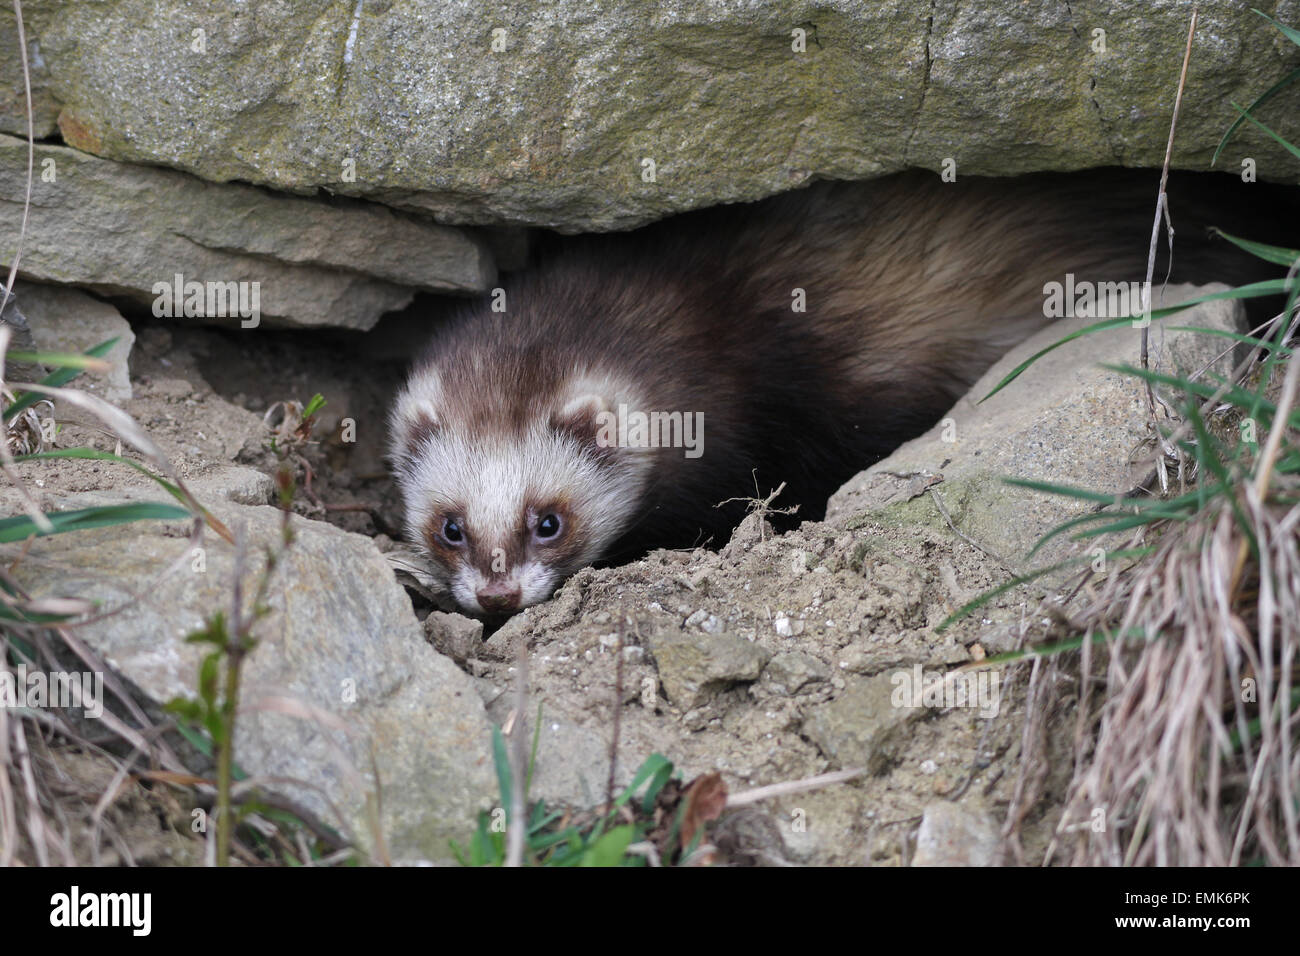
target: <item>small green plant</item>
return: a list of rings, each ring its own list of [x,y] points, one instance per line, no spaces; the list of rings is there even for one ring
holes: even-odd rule
[[[638,866],[685,859],[699,846],[704,828],[691,823],[694,785],[683,785],[672,763],[657,752],[646,759],[625,789],[604,809],[579,813],[548,809],[543,801],[537,801],[525,815],[524,865],[555,867],[582,866]],[[514,823],[509,819],[513,784],[505,739],[500,728],[494,728],[493,753],[500,793],[500,806],[491,812],[480,811],[477,828],[464,849],[454,841],[450,845],[457,860],[464,866],[503,866],[507,858],[507,830]],[[527,778],[531,780],[537,742],[535,734]],[[698,778],[696,783],[707,782],[707,778]]]
[[[250,606],[243,607],[241,585],[246,562],[244,539],[237,540],[232,607],[229,616],[220,610],[209,616],[202,628],[187,636],[186,641],[212,647],[200,662],[196,698],[176,697],[166,707],[182,721],[204,733],[211,746],[200,750],[214,754],[217,766],[216,797],[217,865],[228,866],[232,834],[241,817],[234,814],[231,789],[234,781],[242,776],[234,760],[234,745],[243,663],[256,646],[255,627],[271,610],[268,599],[272,578],[295,541],[291,515],[297,485],[293,460],[297,448],[309,440],[315,413],[326,403],[318,393],[305,408],[294,402],[284,403],[286,414],[279,431],[280,441],[271,440],[271,446],[280,460],[276,475],[277,502],[282,516],[280,537],[274,546],[265,547],[264,562]],[[248,813],[253,804],[244,803],[239,812]]]
[[[197,698],[175,698],[166,706],[169,711],[205,732],[212,743],[217,764],[216,811],[218,866],[228,866],[232,831],[239,821],[232,815],[231,789],[237,770],[234,760],[234,739],[243,664],[256,645],[254,626],[272,610],[267,602],[270,585],[276,569],[293,543],[294,532],[289,519],[293,492],[290,472],[283,470],[278,485],[283,518],[281,535],[276,547],[266,547],[264,564],[250,608],[242,608],[240,582],[244,566],[244,541],[238,539],[235,572],[234,604],[230,618],[220,611],[213,613],[201,628],[187,636],[187,642],[208,645],[213,649],[202,659],[199,669]]]
[[[233,745],[241,669],[245,657],[257,644],[251,633],[253,623],[267,611],[255,601],[252,610],[232,630],[221,611],[212,615],[201,629],[187,636],[187,642],[210,644],[214,649],[204,657],[200,666],[197,699],[176,698],[168,703],[167,709],[179,717],[203,728],[214,745],[217,764],[216,824],[217,828],[217,864],[224,867],[229,861],[231,831],[237,822],[231,815],[231,788],[234,771]]]

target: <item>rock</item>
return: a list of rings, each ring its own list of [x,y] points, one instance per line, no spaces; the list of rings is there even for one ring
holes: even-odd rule
[[[22,72],[22,59],[18,41],[18,33],[11,9],[6,9],[0,16],[0,133],[9,133],[26,137],[28,130],[26,98]],[[47,138],[57,133],[57,118],[61,107],[51,90],[50,76],[41,52],[39,41],[28,34],[28,62],[32,99],[32,131],[35,139]]]
[[[334,819],[325,798],[340,807],[349,828],[364,845],[374,848],[366,801],[378,783],[382,790],[382,831],[394,858],[449,859],[448,839],[467,840],[478,810],[495,798],[490,736],[483,706],[468,677],[426,643],[408,600],[370,540],[323,523],[294,518],[297,539],[268,590],[272,613],[256,625],[258,644],[245,665],[235,757],[252,777],[297,778],[307,785],[273,784],[327,821]],[[78,628],[77,634],[153,702],[194,695],[199,663],[206,648],[183,641],[215,611],[230,609],[235,549],[208,532],[198,554],[171,523],[148,522],[37,539],[14,573],[34,595],[75,595],[118,606],[135,590],[142,596],[129,609]],[[275,508],[213,503],[210,510],[249,542],[243,594],[251,595],[263,563],[262,548],[278,539],[281,515]],[[169,562],[180,558],[180,568],[164,578],[157,577]]]
[[[1138,364],[1139,330],[1127,327],[1086,335],[1044,356],[1000,393],[977,405],[1004,376],[1026,359],[1071,332],[1098,320],[1078,318],[1058,321],[1007,353],[933,428],[845,484],[828,502],[827,521],[851,527],[876,519],[888,524],[921,523],[951,533],[932,496],[937,494],[956,527],[1014,567],[1023,562],[1040,537],[1059,524],[1093,507],[1091,503],[1007,485],[1004,478],[1015,477],[1112,493],[1126,492],[1144,477],[1129,468],[1130,453],[1148,433],[1144,390],[1137,379],[1098,367],[1102,364]],[[1232,363],[1231,354],[1215,362],[1224,350],[1223,338],[1211,334],[1167,331],[1166,324],[1237,332],[1244,313],[1239,302],[1218,301],[1153,322],[1150,336],[1152,368],[1168,373],[1191,373],[1209,364],[1213,373],[1226,374]],[[1077,546],[1062,533],[1037,552],[1033,565],[1042,567],[1065,558]],[[1162,302],[1172,304],[1224,286],[1170,286]]]
[[[763,680],[772,684],[777,692],[784,694],[793,694],[810,683],[826,681],[830,675],[830,670],[822,661],[806,653],[786,651],[774,655],[763,671]]]
[[[626,3],[594,10],[583,0],[529,0],[491,9],[444,0],[316,5],[215,0],[198,10],[184,0],[113,0],[99,4],[27,4],[26,16],[42,125],[57,101],[59,130],[67,144],[113,159],[170,166],[217,182],[240,181],[306,193],[319,189],[372,198],[465,223],[527,223],[575,231],[626,228],[706,204],[759,198],[817,178],[865,178],[913,166],[937,170],[950,158],[962,175],[998,175],[1110,165],[1160,167],[1187,29],[1186,6],[1117,0],[1096,11],[1077,4],[839,3],[801,7],[773,0],[728,5],[702,0]],[[1235,113],[1229,103],[1250,103],[1297,65],[1295,48],[1244,3],[1205,0],[1172,158],[1182,168],[1204,169]],[[1219,163],[1232,170],[1252,156],[1262,176],[1292,177],[1293,164],[1260,130],[1245,128]],[[1266,120],[1284,137],[1297,141],[1300,88],[1290,87],[1269,104]],[[18,88],[20,67],[9,43],[0,52],[0,89]],[[9,93],[0,103],[10,130],[22,101]],[[0,6],[0,37],[13,34],[12,12]]]
[[[269,475],[256,469],[240,465],[224,465],[186,483],[199,502],[206,504],[212,501],[226,501],[248,505],[265,505],[271,503],[274,489],[274,481]]]
[[[9,351],[5,357],[5,380],[15,382],[29,382],[38,381],[45,377],[49,370],[39,363],[15,360],[12,351],[35,351],[36,346],[27,318],[22,312],[17,301],[17,288],[5,298],[0,290],[0,323],[9,333],[8,345]]]
[[[722,860],[728,866],[791,866],[796,864],[789,858],[792,854],[779,827],[766,810],[756,807],[748,807],[723,814],[708,830],[710,840],[717,848]]]
[[[425,634],[437,650],[460,664],[475,656],[483,641],[484,626],[482,622],[454,613],[448,613],[434,610],[430,613],[423,623]]]
[[[529,800],[544,800],[549,808],[588,808],[600,806],[607,797],[610,753],[609,733],[586,728],[546,710],[544,705],[529,794]],[[620,749],[619,760],[615,770],[615,788],[618,793],[627,786],[644,757],[625,746]],[[488,709],[488,715],[495,724],[504,725],[512,710],[514,699],[513,688],[497,696]],[[534,722],[537,712],[535,698],[530,704],[525,730],[531,751]]]
[[[1002,865],[1002,849],[999,831],[987,812],[945,801],[932,803],[926,807],[917,837],[917,848],[911,865],[921,867],[947,866],[980,867],[993,867]]]
[[[835,699],[811,709],[804,720],[802,731],[838,769],[864,768],[873,774],[883,773],[895,759],[906,726],[923,713],[920,707],[894,706],[895,684],[890,673],[882,673],[869,678],[849,678],[844,689]]]
[[[688,616],[684,623],[685,628],[697,628],[707,633],[720,633],[724,626],[721,620],[715,615],[709,613],[703,609],[699,609]]]
[[[131,399],[132,390],[129,374],[129,356],[136,337],[130,326],[115,308],[77,290],[22,282],[15,289],[21,307],[28,320],[36,349],[44,351],[83,352],[111,338],[117,338],[118,342],[103,358],[112,365],[108,374],[83,373],[76,382],[77,387],[114,403]]]
[[[494,281],[495,268],[484,246],[460,231],[401,214],[381,206],[353,201],[335,204],[273,194],[245,185],[217,186],[175,171],[111,162],[63,146],[37,145],[31,210],[21,261],[24,275],[41,281],[71,283],[130,298],[151,309],[159,295],[154,284],[173,286],[178,273],[184,282],[257,283],[260,317],[272,323],[369,329],[385,312],[406,306],[416,290],[469,292],[485,289]],[[0,202],[19,210],[26,188],[26,142],[0,134]],[[22,216],[0,216],[0,260],[9,261],[17,242]],[[251,321],[227,308],[226,314],[207,317],[236,329]],[[40,174],[49,161],[57,179],[47,183]],[[244,303],[252,305],[250,286]]]
[[[663,628],[647,639],[647,644],[656,662],[661,683],[669,700],[684,711],[693,709],[730,684],[757,680],[771,653],[744,638],[725,633],[679,632]]]
[[[770,540],[775,537],[775,532],[770,522],[760,514],[755,512],[745,516],[733,532],[731,537],[722,550],[722,555],[727,558],[736,558],[748,551],[761,542]]]
[[[177,369],[185,378],[150,378],[134,384],[135,397],[123,405],[168,457],[196,487],[214,469],[224,469],[236,459],[251,460],[268,447],[270,438],[260,416],[225,400],[215,393],[199,375],[190,373],[192,366],[182,369],[178,360]],[[226,478],[234,478],[244,490],[237,493],[234,500],[263,503],[266,499],[257,497],[264,482],[251,476],[243,469],[216,480],[219,493],[226,498]],[[72,432],[60,443],[65,445],[84,444],[112,448],[112,441],[101,434],[90,435]],[[142,477],[139,483],[150,490],[155,486]],[[102,476],[91,488],[105,487]]]
[[[773,621],[773,629],[778,636],[785,637],[794,637],[802,634],[807,623],[797,619],[790,619],[784,612],[778,612]]]

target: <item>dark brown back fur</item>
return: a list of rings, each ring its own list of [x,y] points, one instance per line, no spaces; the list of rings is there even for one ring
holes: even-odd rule
[[[1045,323],[1043,285],[1073,272],[1077,280],[1128,281],[1144,278],[1158,173],[1111,170],[1068,176],[1034,176],[1008,180],[962,178],[952,184],[919,172],[866,183],[820,183],[764,202],[692,213],[629,234],[548,240],[537,265],[506,282],[509,311],[503,317],[476,305],[438,336],[432,348],[440,369],[455,365],[457,389],[490,388],[510,396],[509,416],[524,419],[557,389],[578,363],[613,369],[645,386],[646,410],[705,412],[704,456],[690,461],[677,449],[660,450],[656,478],[637,521],[609,558],[624,557],[652,546],[686,547],[710,539],[719,544],[745,511],[741,504],[715,509],[716,502],[788,484],[777,504],[799,504],[799,520],[821,517],[827,497],[850,476],[933,424],[995,359]],[[1278,273],[1222,243],[1203,241],[1208,224],[1251,234],[1249,210],[1273,202],[1263,184],[1242,184],[1233,177],[1173,175],[1169,191],[1177,229],[1174,281],[1247,281]],[[806,290],[807,312],[791,311],[793,289]],[[488,371],[472,357],[490,357]]]

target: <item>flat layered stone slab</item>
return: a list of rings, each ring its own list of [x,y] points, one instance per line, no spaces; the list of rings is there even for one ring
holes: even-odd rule
[[[246,185],[215,184],[172,170],[115,162],[72,149],[41,144],[36,147],[32,205],[21,257],[21,272],[30,279],[79,285],[104,293],[122,295],[152,309],[162,284],[174,290],[180,275],[181,296],[170,293],[171,310],[183,316],[186,282],[256,284],[259,319],[271,324],[369,329],[385,312],[403,308],[418,290],[467,293],[484,290],[495,280],[495,264],[483,244],[463,232],[371,203],[349,200],[330,203],[272,193]],[[26,187],[27,143],[0,134],[0,262],[10,262],[17,247]],[[208,315],[206,320],[249,329],[241,312],[227,305],[226,316]]]
[[[445,0],[319,4],[113,0],[93,4],[51,1],[25,5],[40,130],[56,122],[66,143],[109,158],[170,166],[215,181],[244,181],[302,193],[324,189],[432,212],[449,223],[531,223],[573,232],[627,228],[703,205],[764,197],[817,177],[864,178],[912,167],[1001,176],[1107,165],[1160,166],[1191,12],[1187,5],[1118,0],[1105,5],[935,2],[869,3],[845,0],[805,7],[769,0],[739,5],[690,0],[594,6],[583,0],[528,0],[494,8]],[[1175,166],[1203,170],[1236,112],[1300,64],[1300,52],[1244,2],[1203,0],[1174,153]],[[1219,163],[1237,172],[1244,157],[1256,159],[1260,177],[1295,180],[1294,161],[1256,129],[1246,129]],[[1294,143],[1300,133],[1300,87],[1292,87],[1265,107],[1261,117]],[[0,11],[0,88],[21,89],[10,7]],[[21,96],[0,95],[0,128],[25,131]]]

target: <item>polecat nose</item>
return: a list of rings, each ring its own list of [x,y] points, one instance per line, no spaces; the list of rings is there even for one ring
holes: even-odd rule
[[[517,583],[498,581],[486,585],[476,591],[477,601],[486,613],[508,613],[518,610],[521,598],[521,589]]]

